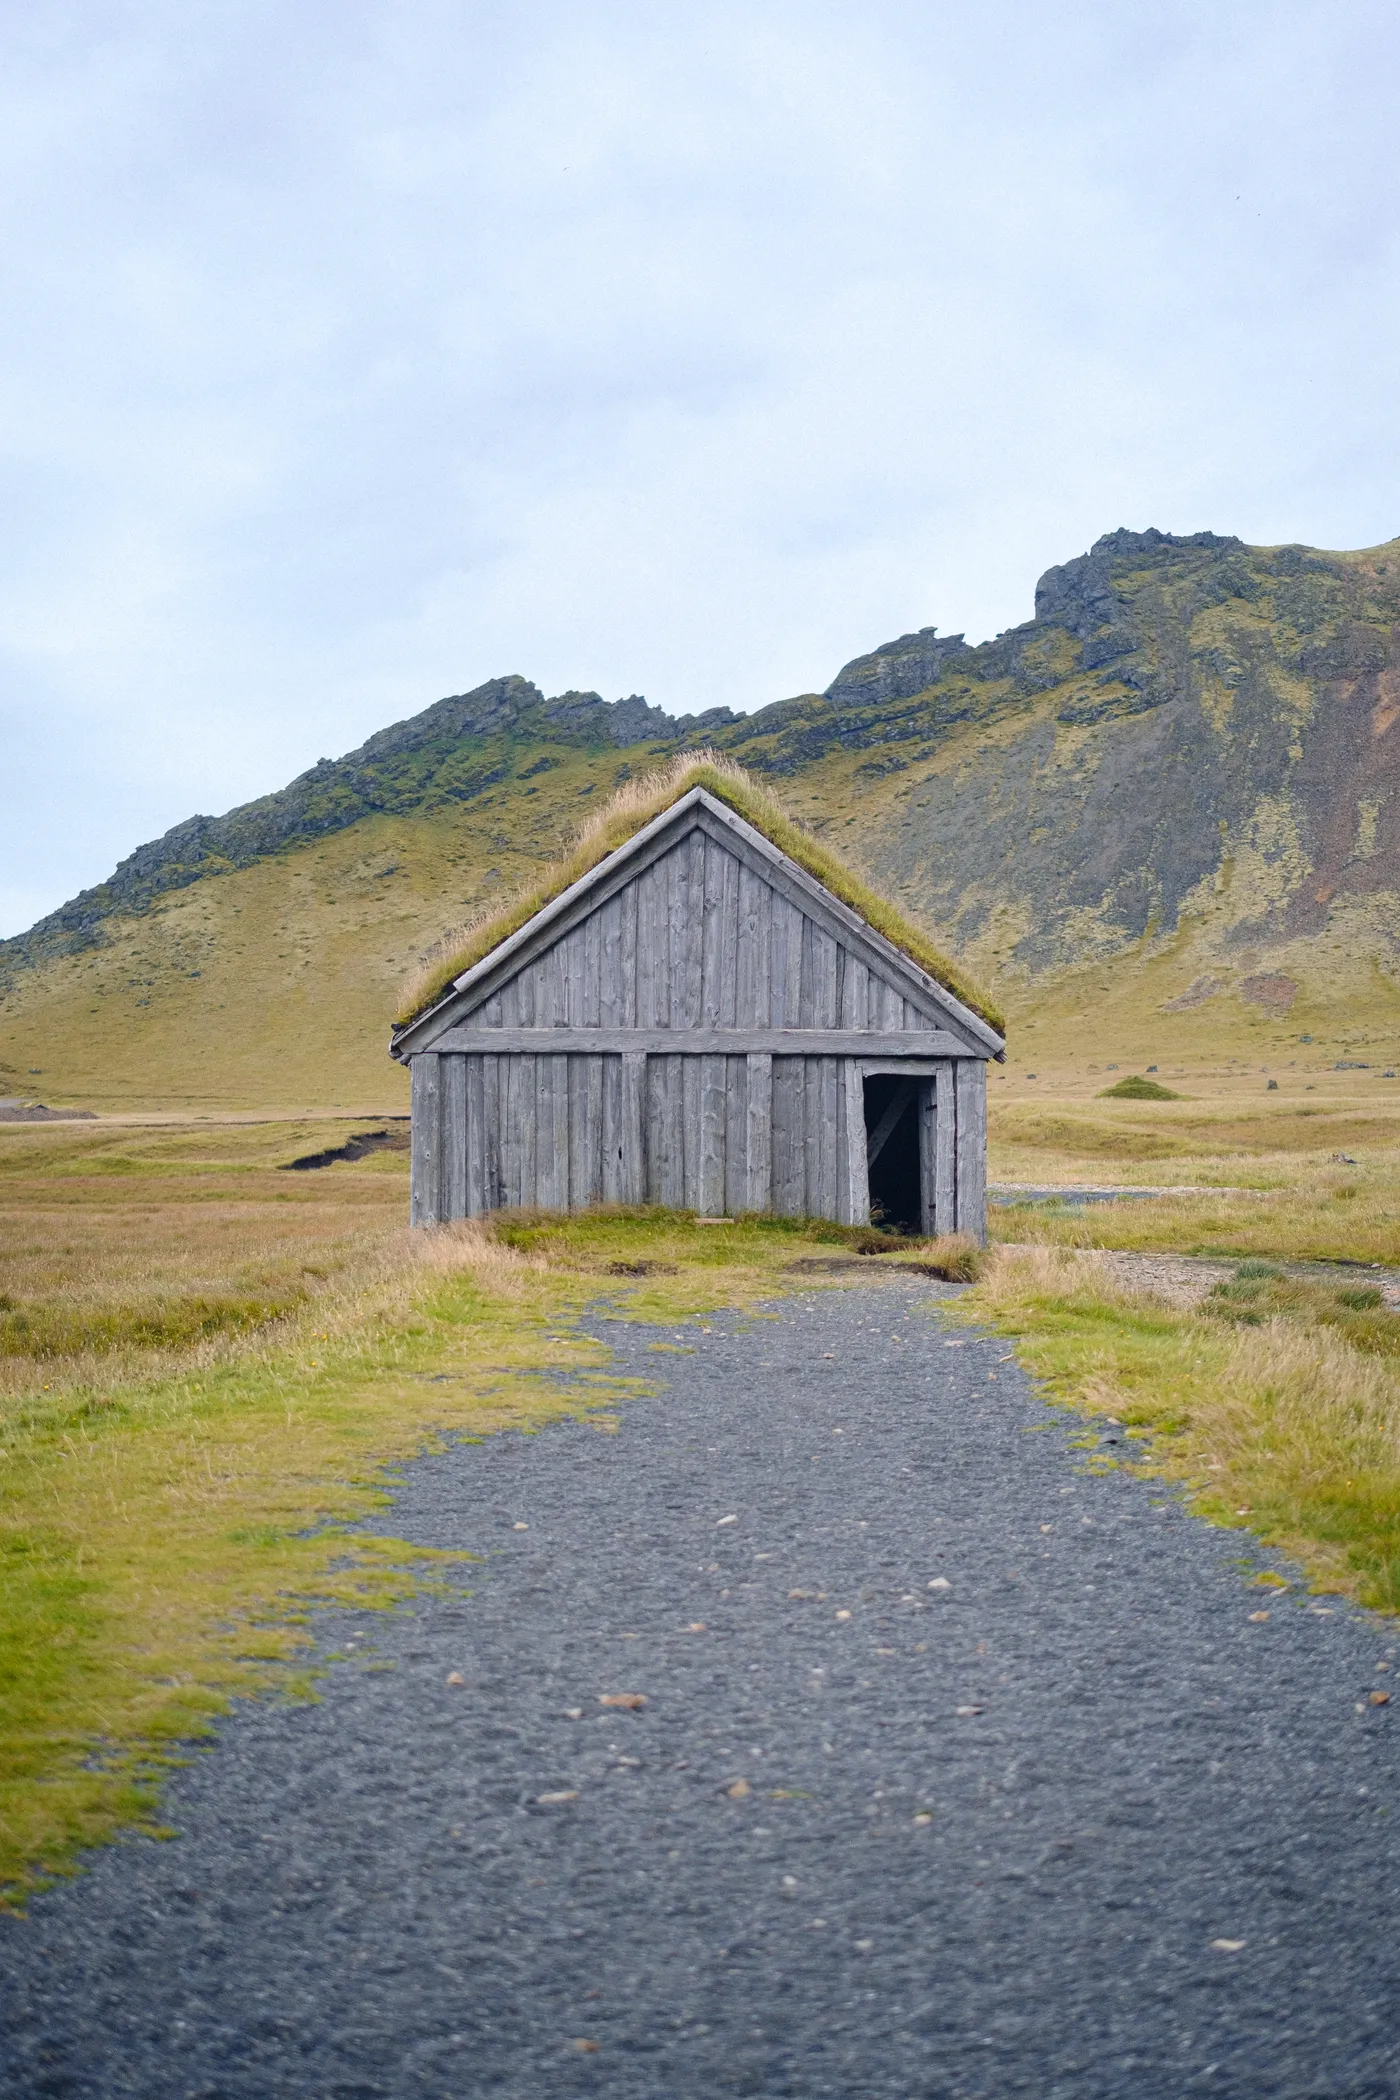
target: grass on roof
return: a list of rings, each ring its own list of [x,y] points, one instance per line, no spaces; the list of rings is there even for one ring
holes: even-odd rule
[[[577,836],[571,847],[509,901],[448,932],[426,955],[406,985],[394,1025],[402,1027],[434,1005],[462,975],[690,789],[699,786],[730,807],[960,1001],[1001,1033],[1006,1025],[997,1007],[922,931],[788,814],[776,797],[739,766],[710,750],[682,755],[664,767],[623,784]]]

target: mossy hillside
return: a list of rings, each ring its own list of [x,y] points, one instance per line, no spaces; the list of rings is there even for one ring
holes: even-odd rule
[[[542,869],[568,845],[589,798],[701,741],[773,781],[792,815],[963,966],[1008,1014],[1012,1063],[993,1090],[1016,1089],[1029,1071],[1071,1090],[1112,1061],[1172,1076],[1250,1066],[1320,1078],[1338,1058],[1384,1069],[1400,1054],[1400,876],[1395,639],[1400,611],[1400,553],[1394,544],[1352,555],[1254,548],[1208,535],[1115,534],[1040,582],[1037,619],[979,648],[922,633],[854,661],[823,695],[798,696],[745,717],[676,724],[642,704],[573,694],[548,702],[523,680],[499,680],[383,734],[386,740],[221,823],[224,857],[200,863],[189,840],[142,850],[140,877],[0,948],[0,1074],[5,1088],[106,1106],[140,1102],[400,1105],[403,1080],[384,1056],[386,1024],[406,972],[439,934]]]

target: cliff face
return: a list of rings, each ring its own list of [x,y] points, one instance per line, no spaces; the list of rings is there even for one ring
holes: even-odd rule
[[[1040,579],[1034,619],[978,647],[926,627],[851,661],[826,688],[738,718],[724,708],[678,722],[636,696],[610,704],[591,692],[547,697],[521,677],[499,678],[380,732],[343,759],[321,762],[285,789],[216,818],[196,817],[131,855],[106,881],[0,947],[0,1067],[60,1075],[126,1070],[134,1095],[147,1068],[223,1070],[248,1099],[270,1058],[285,1061],[289,1041],[350,1041],[339,1071],[378,1074],[384,1016],[412,952],[558,846],[593,794],[675,750],[710,742],[775,780],[794,809],[953,948],[1030,1024],[1084,1005],[1075,986],[1092,973],[1098,1021],[1114,998],[1185,1031],[1251,1011],[1308,1030],[1346,1010],[1360,1027],[1395,1004],[1400,948],[1400,541],[1354,554],[1250,547],[1231,537],[1117,531]],[[285,1098],[318,1099],[315,1059]]]
[[[1038,974],[1172,933],[1228,892],[1224,937],[1241,946],[1323,931],[1339,902],[1395,898],[1400,881],[1400,542],[1361,554],[1318,554],[1304,548],[1252,549],[1231,538],[1116,532],[1039,581],[1035,620],[978,648],[913,635],[846,667],[821,701],[788,703],[721,733],[735,754],[789,775],[838,749],[871,751],[859,774],[911,776],[882,823],[862,828],[862,855],[875,873],[964,946],[995,939],[998,959]],[[925,690],[906,690],[926,667],[936,674]]]

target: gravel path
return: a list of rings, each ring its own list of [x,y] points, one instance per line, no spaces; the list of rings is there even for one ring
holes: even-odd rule
[[[722,2095],[1167,2100],[1193,2094],[1375,2100],[1399,2094],[1395,1706],[1372,1704],[1398,1643],[1381,1621],[1250,1586],[1249,1539],[1200,1526],[1157,1488],[1116,1473],[1094,1478],[999,1342],[942,1323],[950,1292],[907,1278],[791,1300],[775,1319],[713,1319],[709,1332],[602,1326],[629,1368],[668,1386],[626,1407],[616,1435],[579,1422],[465,1446],[409,1467],[394,1522],[407,1536],[484,1553],[474,1596],[334,1622],[327,1636],[357,1659],[333,1665],[318,1706],[244,1708],[171,1788],[179,1841],[118,1847],[0,1934],[0,2092],[152,2100],[431,2100],[493,2094],[523,2100],[709,2100]]]

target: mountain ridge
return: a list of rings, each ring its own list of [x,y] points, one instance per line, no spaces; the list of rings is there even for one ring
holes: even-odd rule
[[[558,850],[595,791],[704,742],[772,781],[791,808],[1043,1034],[1058,1011],[1067,1028],[1091,978],[1095,1013],[1123,1002],[1123,1027],[1205,1044],[1262,1019],[1366,1029],[1400,1015],[1400,541],[1356,552],[1252,547],[1234,536],[1119,529],[1039,578],[1033,618],[981,644],[921,627],[848,661],[822,694],[798,694],[742,716],[725,707],[675,719],[637,695],[613,703],[580,691],[549,697],[517,674],[444,699],[223,817],[194,817],[129,855],[111,877],[0,946],[0,1076],[40,1064],[96,1098],[98,1067],[139,1093],[144,1058],[168,1081],[217,1067],[245,1087],[268,1059],[296,1062],[300,1030],[354,1034],[338,1070],[372,1073],[398,972],[453,919],[480,909]]]

